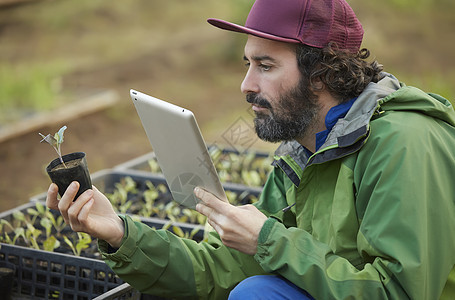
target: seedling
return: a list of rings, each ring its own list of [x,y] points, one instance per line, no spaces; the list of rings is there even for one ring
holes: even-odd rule
[[[46,168],[46,171],[52,182],[58,186],[58,191],[60,196],[64,196],[63,195],[70,184],[75,181],[79,182],[80,186],[74,199],[74,201],[84,192],[88,189],[92,188],[91,180],[86,159],[86,154],[83,152],[75,152],[68,154],[62,156],[61,146],[64,140],[64,132],[67,128],[67,126],[63,126],[53,135],[49,134],[45,136],[39,132],[39,134],[42,138],[41,142],[45,141],[52,146],[58,155],[58,157],[50,162]]]
[[[43,250],[47,251],[52,252],[57,248],[60,247],[60,242],[55,236],[51,235],[43,242]]]
[[[196,227],[189,232],[187,231],[183,231],[179,226],[172,224],[175,223],[171,220],[164,225],[163,225],[162,229],[171,231],[179,237],[187,239],[194,239],[195,235],[200,231],[200,228]]]
[[[243,184],[249,186],[263,186],[267,180],[269,172],[272,170],[272,165],[273,158],[270,156],[263,156],[256,152],[252,151],[245,154],[241,153],[232,152],[229,150],[218,147],[214,147],[209,150],[209,153],[216,169],[221,182],[227,182]],[[147,161],[152,173],[160,173],[161,171],[155,157]]]
[[[69,245],[73,252],[75,256],[81,256],[82,250],[88,248],[90,245],[92,241],[90,235],[81,232],[77,232],[77,240],[73,242],[67,236],[63,236],[65,242]]]
[[[123,178],[120,182],[115,184],[115,191],[111,194],[107,194],[107,196],[116,210],[121,213],[126,213],[132,204],[132,202],[128,200],[128,195],[134,195],[138,193],[135,181],[130,177],[128,176]]]
[[[80,256],[83,250],[89,246],[92,240],[87,234],[83,234],[71,235],[69,239],[66,235],[62,234],[65,228],[69,229],[68,225],[65,224],[61,216],[55,217],[49,209],[41,203],[37,202],[34,208],[29,208],[24,212],[18,210],[13,212],[11,220],[0,219],[0,241],[7,244],[24,246],[36,249],[40,249],[48,251],[53,251],[61,246],[61,241],[64,241],[71,249],[74,254]]]
[[[43,134],[39,133],[39,135],[43,138],[40,142],[44,141],[51,145],[57,153],[61,162],[66,169],[67,167],[63,160],[61,152],[61,144],[63,143],[64,139],[64,132],[67,128],[67,126],[64,126],[60,128],[58,132],[53,135],[49,134],[45,136]]]

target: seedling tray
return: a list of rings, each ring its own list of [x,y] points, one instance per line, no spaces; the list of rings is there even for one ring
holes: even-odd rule
[[[13,263],[16,267],[13,290],[13,299],[91,299],[108,291],[124,283],[103,261],[58,253],[49,252],[0,243],[0,260]]]
[[[40,235],[32,237],[28,236],[28,243],[23,236],[17,238],[17,240],[13,243],[16,246],[26,248],[33,248],[32,239],[39,246],[39,250],[44,250],[43,243],[47,237],[45,233],[46,229],[40,224],[42,217],[46,218],[48,216],[41,214],[33,221],[34,217],[30,212],[31,209],[37,211],[37,206],[38,204],[45,208],[45,203],[41,202],[30,202],[13,209],[0,213],[0,222],[7,221],[16,230],[22,228],[26,234],[29,229],[27,223],[31,224],[35,229],[41,231]],[[60,242],[60,246],[50,251],[45,251],[51,253],[58,253],[72,255],[74,256],[73,252],[68,244],[64,240],[65,235],[75,246],[79,240],[78,235],[67,225],[63,221],[59,232],[57,232],[56,227],[52,227],[50,234]],[[92,239],[87,248],[82,250],[80,254],[82,258],[88,258],[101,260],[101,258],[97,248],[96,239]],[[0,239],[4,244],[12,244],[5,239],[7,234],[12,241],[14,239],[15,233],[8,225],[2,223],[3,229],[0,233],[1,234]],[[56,219],[61,216],[58,211],[48,210]],[[20,213],[23,214],[27,222],[18,220],[15,216]]]
[[[45,251],[51,253],[60,253],[75,256],[71,249],[66,243],[63,238],[63,236],[67,236],[75,245],[78,241],[76,233],[71,230],[69,226],[65,226],[59,235],[53,227],[51,234],[59,240],[60,246],[52,251]],[[28,214],[28,210],[36,208],[37,202],[30,202],[16,208],[0,213],[0,220],[4,220],[12,224],[14,228],[23,228],[27,231],[27,226],[22,222],[20,222],[20,226],[17,226],[14,214],[23,213],[27,218],[31,218],[32,216]],[[176,227],[182,231],[183,233],[188,235],[193,231],[198,231],[193,235],[193,239],[200,242],[204,236],[204,226],[185,223],[175,222],[169,228],[170,231],[176,232]],[[134,216],[132,216],[135,220],[140,221],[152,228],[159,229],[169,225],[169,220],[154,218],[149,218]],[[80,254],[81,258],[87,258],[100,260],[101,258],[97,246],[97,240],[93,238],[87,249],[82,250]],[[40,217],[32,225],[37,229],[42,231],[42,233],[36,241],[41,250],[44,250],[43,243],[45,229],[40,226]],[[9,234],[11,241],[14,237],[14,232],[7,226],[3,224],[3,229],[0,233],[0,242],[3,239],[5,245],[7,244],[5,241],[5,234]],[[32,245],[27,245],[27,244],[22,237],[17,239],[14,245],[15,247],[32,248]],[[49,210],[55,217],[59,216],[59,211]],[[42,206],[45,206],[45,202],[39,201]]]
[[[126,177],[131,177],[136,182],[136,186],[139,192],[144,192],[147,188],[146,182],[149,181],[155,185],[162,184],[169,190],[165,179],[162,174],[157,174],[139,170],[121,170],[114,169],[110,170],[106,170],[97,173],[97,176],[92,179],[94,185],[105,193],[113,193],[116,184]],[[227,182],[222,184],[226,191],[230,191],[239,194],[246,194],[253,196],[258,197],[262,191],[262,188],[258,187],[250,187],[240,184]],[[246,204],[250,203],[250,198],[243,198],[236,204]],[[165,201],[171,201],[172,199],[170,192],[165,198]]]
[[[95,173],[92,177],[92,183],[105,193],[111,193],[115,190],[116,185],[129,176],[135,183],[139,194],[147,189],[147,181],[151,182],[155,185],[162,184],[167,187],[166,181],[162,175],[136,170],[123,170],[116,169],[112,170],[105,170]],[[99,260],[85,257],[78,257],[66,254],[30,249],[22,247],[9,245],[5,245],[2,249],[7,249],[10,247],[31,253],[28,257],[41,257],[37,253],[44,253],[52,263],[52,257],[70,257],[76,259],[81,268],[90,268],[92,261],[96,261],[106,267],[105,263]],[[240,184],[228,183],[223,184],[226,191],[245,195],[237,204],[246,204],[252,202],[249,196],[258,197],[262,190],[261,188],[248,187]],[[119,285],[123,282],[117,278],[114,284],[110,284],[107,288],[102,290],[96,286],[95,292],[100,291],[99,297],[110,297],[104,299],[136,299],[137,294],[132,290],[124,286],[125,290],[118,288],[119,293],[112,296],[111,290]],[[174,222],[169,229],[174,231],[174,226],[178,227],[185,234],[190,233],[196,229],[200,230],[191,238],[197,241],[203,240],[204,234],[204,226],[182,222]],[[37,291],[43,295],[45,299],[54,299],[48,297],[54,295],[54,290],[44,290],[40,285],[46,286],[49,275],[44,283],[44,275],[40,275],[39,281],[34,285],[30,287],[25,287],[23,295],[33,295]],[[147,217],[131,214],[133,218],[146,224],[151,227],[159,229],[168,224],[169,220],[161,218]],[[16,210],[25,211],[29,208],[34,206],[36,202],[44,203],[46,196],[46,192],[32,198],[30,203],[24,205],[13,210],[0,214],[0,219],[5,218],[10,220],[12,213]],[[144,201],[140,195],[134,195],[132,194],[127,197],[134,202],[139,203]],[[168,191],[159,201],[169,202],[173,199]],[[141,295],[141,299],[161,299],[151,296],[145,295]],[[37,276],[32,274],[27,277],[32,279],[32,284],[37,280]],[[58,290],[58,298],[66,292],[62,290]],[[108,278],[115,276],[111,273],[106,272]],[[49,271],[49,267],[45,270],[41,270],[43,274]],[[18,290],[21,294],[23,289],[20,286]],[[83,295],[75,299],[85,299]],[[74,295],[74,290],[72,289],[70,295]],[[81,274],[86,277],[87,271]],[[59,299],[74,299],[68,297]],[[68,261],[63,260],[63,262],[72,262]],[[84,266],[87,262],[88,267]],[[0,255],[3,253],[0,249]],[[60,272],[58,276],[62,277]],[[94,295],[94,292],[88,299]],[[85,255],[84,251],[81,255]],[[105,281],[109,279],[102,279]]]
[[[145,202],[143,193],[149,189],[147,184],[151,183],[155,186],[161,185],[165,187],[166,191],[161,193],[155,203],[155,205],[172,203],[172,197],[170,193],[165,179],[162,174],[156,174],[138,170],[125,170],[113,169],[111,170],[105,170],[98,172],[92,177],[92,183],[106,195],[113,194],[118,185],[125,181],[126,178],[130,178],[135,183],[135,193],[128,192],[126,201],[130,202],[128,209],[121,209],[122,205],[118,205],[114,204],[120,213],[128,214],[133,216],[137,219],[147,224],[161,224],[161,227],[170,220],[163,217],[158,217],[140,212]],[[248,204],[254,202],[259,196],[263,188],[253,187],[248,187],[240,184],[230,183],[224,183],[223,185],[227,194],[232,195],[237,195],[237,200],[236,205]],[[39,201],[44,202],[47,194],[43,193],[30,199],[33,202]],[[177,221],[177,225],[181,225],[185,227],[187,222]],[[189,226],[186,230],[192,230],[195,226]]]
[[[136,290],[131,286],[127,283],[125,283],[93,299],[94,300],[145,300],[141,295],[141,293]]]
[[[247,150],[240,152],[234,149],[215,146],[209,146],[208,150],[220,178],[223,183],[229,182],[241,184],[249,186],[263,186],[271,169],[272,158],[269,153],[257,151]],[[146,154],[125,162],[114,167],[114,169],[123,170],[137,170],[155,173],[162,173],[157,161],[154,151]]]
[[[24,245],[15,245],[0,243],[0,261],[10,262],[16,266],[14,281],[14,299],[92,299],[98,295],[98,299],[147,299],[154,300],[163,299],[154,296],[144,295],[126,285],[120,286],[123,282],[100,258],[95,239],[93,239],[89,247],[82,251],[81,256],[75,256],[68,247],[61,247],[52,252],[29,248]],[[5,220],[13,224],[15,219],[13,214],[19,212],[27,214],[28,209],[36,208],[36,202],[31,202],[0,214],[0,219]],[[203,239],[204,227],[190,224],[174,223],[185,233],[190,232],[199,226],[200,231],[192,238],[199,241]],[[150,218],[143,218],[138,220],[151,227],[158,229],[162,228],[167,222],[166,220]],[[75,233],[68,227],[63,230],[61,234],[75,235]],[[0,233],[3,235],[9,230],[12,235],[15,234],[8,228]],[[64,241],[59,237],[60,243],[64,246]],[[35,223],[37,229],[43,230],[40,226]],[[50,211],[57,215],[57,211]],[[44,202],[39,203],[44,206]],[[43,244],[38,242],[39,246]]]

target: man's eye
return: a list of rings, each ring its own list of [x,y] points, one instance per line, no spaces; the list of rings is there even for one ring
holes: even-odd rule
[[[267,65],[261,64],[258,66],[264,71],[269,71],[271,68],[272,67]]]
[[[250,63],[248,62],[246,62],[245,65],[245,67],[248,67],[246,68],[250,67]]]

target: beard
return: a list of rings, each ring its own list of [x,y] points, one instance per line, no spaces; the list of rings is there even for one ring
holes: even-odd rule
[[[273,102],[277,103],[273,108],[271,103],[257,94],[248,94],[246,97],[247,103],[256,104],[269,110],[269,114],[257,112],[254,120],[255,130],[259,138],[265,141],[274,143],[284,141],[290,141],[304,136],[308,129],[315,125],[315,120],[320,108],[317,102],[317,96],[313,94],[306,84],[301,80],[297,86],[283,94],[279,96],[278,100]]]

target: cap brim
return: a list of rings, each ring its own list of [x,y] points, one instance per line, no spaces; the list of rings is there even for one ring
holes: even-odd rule
[[[282,42],[293,43],[301,43],[301,41],[294,39],[287,38],[274,35],[263,32],[249,28],[236,24],[218,19],[210,18],[206,20],[210,24],[221,29],[241,33],[250,34],[258,37]]]

